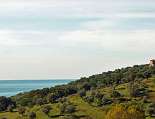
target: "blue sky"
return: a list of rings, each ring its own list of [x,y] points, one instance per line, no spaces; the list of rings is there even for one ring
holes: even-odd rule
[[[154,44],[155,44],[155,0],[116,0],[118,1],[110,0],[43,0],[2,0],[0,6],[0,79],[53,79],[76,78],[93,74],[117,68],[139,64],[147,63],[150,58],[155,58]]]

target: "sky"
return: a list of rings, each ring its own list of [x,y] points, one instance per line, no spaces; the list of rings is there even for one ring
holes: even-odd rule
[[[155,4],[155,0],[0,0],[0,74],[0,79],[77,79],[84,76],[88,76],[94,74],[123,67],[130,66],[137,64],[147,64],[150,58],[155,58]]]

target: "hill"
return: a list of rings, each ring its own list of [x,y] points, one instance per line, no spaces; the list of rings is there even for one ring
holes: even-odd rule
[[[76,119],[154,119],[155,111],[155,67],[151,67],[146,64],[144,65],[136,65],[132,67],[128,67],[111,71],[105,72],[88,77],[82,77],[81,79],[72,82],[66,85],[62,85],[49,88],[40,89],[16,95],[10,98],[0,97],[0,118],[15,119]]]

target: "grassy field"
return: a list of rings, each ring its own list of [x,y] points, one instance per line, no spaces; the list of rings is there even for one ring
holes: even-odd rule
[[[106,115],[106,111],[112,106],[110,105],[102,107],[96,107],[91,105],[84,101],[83,100],[80,96],[76,95],[72,95],[72,96],[67,97],[68,101],[74,105],[76,106],[76,111],[74,114],[80,117],[82,118],[80,119],[87,119],[84,117],[88,117],[91,119],[104,119],[105,115]],[[37,118],[35,119],[61,119],[60,113],[59,109],[60,103],[56,103],[52,104],[49,104],[52,108],[51,112],[50,110],[49,116],[48,116],[41,111],[43,110],[41,110],[44,105],[40,106],[35,106],[31,108],[28,108],[27,111],[24,116],[19,115],[18,112],[1,112],[0,115],[0,119],[4,117],[5,117],[8,119],[28,119],[27,114],[28,116],[28,112],[36,112]],[[148,98],[151,102],[155,102],[155,78],[152,78],[148,80],[144,80],[142,83],[147,87],[149,88],[147,89],[151,91],[148,92]],[[118,91],[125,97],[130,98],[128,92],[127,88],[127,84],[122,84],[116,87],[117,92]],[[96,89],[101,92],[108,96],[112,88],[108,87],[106,88]],[[155,118],[146,117],[148,118],[146,119],[155,119]],[[147,108],[147,103],[146,106]]]

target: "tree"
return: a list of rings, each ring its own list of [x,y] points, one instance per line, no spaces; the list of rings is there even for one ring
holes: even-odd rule
[[[149,71],[145,71],[143,75],[145,79],[146,78],[147,79],[151,77],[151,73]]]
[[[87,90],[86,91],[91,89],[91,85],[89,83],[84,83],[81,87],[81,89]]]
[[[57,97],[54,93],[49,93],[51,94],[48,94],[47,98],[47,102],[54,103],[56,101]]]
[[[30,112],[29,115],[29,119],[36,119],[36,113],[34,112]]]
[[[112,108],[107,114],[105,119],[145,119],[144,112],[139,110],[134,106],[132,106],[126,107],[121,105],[117,105],[113,107]]]
[[[14,106],[15,108],[16,104],[15,102],[10,99],[12,98],[6,98],[8,97],[1,96],[0,99],[0,111],[4,111],[7,110],[8,106],[12,105],[13,108]]]

